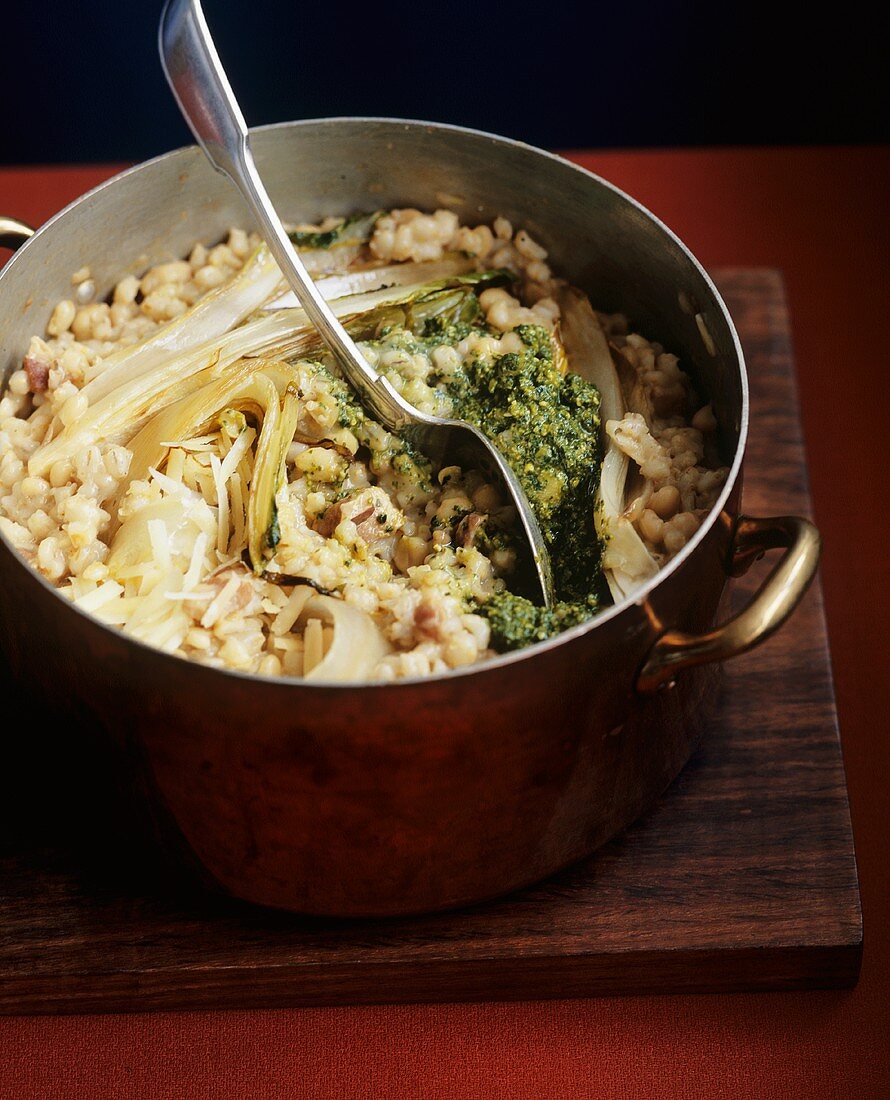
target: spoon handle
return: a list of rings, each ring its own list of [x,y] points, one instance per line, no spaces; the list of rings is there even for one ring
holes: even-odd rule
[[[199,0],[167,0],[160,20],[159,47],[164,72],[183,115],[211,163],[237,186],[254,216],[270,250],[313,325],[338,360],[349,382],[361,393],[372,413],[394,431],[417,418],[387,380],[369,365],[317,289],[289,239],[254,163],[247,126],[220,60]]]

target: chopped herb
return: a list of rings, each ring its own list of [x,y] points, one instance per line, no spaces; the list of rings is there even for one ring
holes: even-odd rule
[[[272,510],[272,518],[265,536],[265,544],[267,549],[274,551],[280,541],[281,535],[279,521],[277,504],[273,503]]]

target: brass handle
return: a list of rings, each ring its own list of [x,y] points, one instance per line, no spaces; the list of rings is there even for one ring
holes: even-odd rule
[[[27,224],[12,218],[0,216],[0,247],[6,248],[15,251],[33,235],[35,230]]]
[[[801,600],[816,572],[821,550],[821,538],[815,526],[807,520],[799,517],[756,518],[740,516],[736,522],[726,570],[732,577],[741,575],[768,550],[781,548],[785,551],[777,564],[745,608],[722,625],[707,633],[697,635],[668,629],[655,643],[640,668],[636,686],[639,693],[650,694],[672,684],[677,672],[683,669],[736,656],[749,650],[767,638],[781,626]]]

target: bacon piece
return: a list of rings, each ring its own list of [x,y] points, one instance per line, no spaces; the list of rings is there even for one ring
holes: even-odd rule
[[[332,537],[339,523],[345,518],[353,521],[360,537],[370,546],[392,539],[395,531],[401,528],[405,518],[394,505],[385,491],[377,487],[369,487],[361,490],[352,497],[330,506],[314,525],[314,529],[326,538]]]
[[[455,533],[458,541],[464,548],[474,546],[475,539],[487,516],[476,511],[465,516],[459,523]]]
[[[320,534],[326,538],[331,538],[335,530],[342,518],[342,509],[340,503],[333,505],[327,509],[321,517],[317,519],[314,525],[314,529]]]
[[[23,360],[22,366],[28,378],[31,391],[36,393],[45,391],[48,387],[48,378],[50,370],[50,364],[30,356]]]
[[[415,609],[413,618],[415,627],[419,635],[435,640],[439,637],[442,624],[442,611],[439,606],[423,598]]]
[[[350,517],[352,521],[356,526],[358,528],[374,514],[374,506],[369,506],[358,514],[354,516]]]

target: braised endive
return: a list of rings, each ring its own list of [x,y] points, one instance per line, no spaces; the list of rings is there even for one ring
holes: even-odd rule
[[[284,308],[245,320],[278,288],[281,277],[262,246],[239,274],[218,289],[209,307],[202,298],[191,309],[134,347],[122,350],[81,392],[90,402],[84,415],[34,452],[28,466],[31,476],[45,476],[55,463],[73,457],[78,451],[100,440],[126,442],[150,416],[202,386],[206,377],[225,377],[230,368],[244,357],[305,357],[322,352],[322,342],[301,308]],[[366,321],[385,306],[416,305],[444,290],[462,286],[484,287],[504,282],[512,276],[502,271],[469,272],[455,270],[463,265],[455,260],[450,274],[441,275],[443,264],[413,265],[416,277],[433,269],[437,278],[350,294],[345,275],[319,281],[318,286],[331,302],[332,310],[351,330],[359,317]]]
[[[248,543],[251,563],[258,572],[262,570],[262,551],[267,542],[274,515],[274,497],[281,479],[287,445],[293,437],[299,409],[295,390],[292,383],[296,371],[287,364],[273,361],[241,360],[224,378],[212,378],[212,369],[197,377],[205,382],[198,389],[175,402],[149,421],[128,444],[133,456],[129,472],[130,481],[146,478],[152,470],[160,466],[172,443],[194,437],[218,426],[223,416],[234,410],[248,414],[260,425],[251,477],[247,517]],[[218,507],[222,506],[223,493],[217,488]],[[219,546],[224,554],[229,547]]]
[[[607,433],[608,441],[604,457],[594,516],[595,529],[604,543],[602,568],[612,596],[616,603],[627,596],[657,572],[658,565],[625,512],[627,482],[630,466],[629,458]],[[586,295],[575,287],[566,286],[560,291],[559,300],[562,315],[560,331],[572,368],[599,389],[601,418],[604,428],[623,419],[627,410],[621,383],[606,335]]]
[[[290,230],[288,235],[299,251],[304,265],[311,275],[316,276],[342,268],[354,260],[371,237],[376,223],[384,212],[379,210],[368,214],[360,213],[345,218],[327,230]]]

